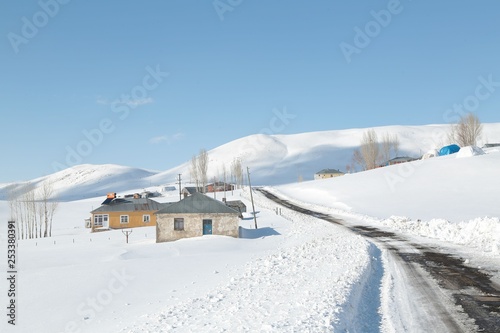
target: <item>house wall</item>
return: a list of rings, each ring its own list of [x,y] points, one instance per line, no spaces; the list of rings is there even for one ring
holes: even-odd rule
[[[341,173],[330,174],[332,173],[328,174],[316,174],[314,175],[314,179],[325,179],[329,178],[338,177],[344,175]]]
[[[157,214],[156,235],[156,243],[161,242],[172,241],[184,238],[203,236],[203,219],[212,219],[212,234],[217,235],[224,235],[238,238],[239,224],[239,218],[237,214]],[[174,230],[174,218],[184,218],[184,230]]]
[[[109,227],[113,229],[120,229],[140,227],[149,226],[156,226],[156,215],[153,213],[157,212],[153,210],[154,211],[135,211],[113,212],[102,212],[97,214],[109,214]],[[129,215],[129,223],[124,224],[120,223],[120,215]],[[143,215],[150,215],[150,223],[144,223],[143,221]],[[94,217],[92,214],[92,221],[94,221]]]

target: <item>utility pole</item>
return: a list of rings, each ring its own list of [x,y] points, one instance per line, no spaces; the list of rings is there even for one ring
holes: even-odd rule
[[[214,194],[214,199],[216,199],[216,178],[214,175],[213,181],[213,185],[212,189]]]
[[[182,200],[181,185],[181,175],[183,175],[179,173],[178,176],[179,193],[179,200]]]
[[[258,229],[256,216],[254,204],[252,189],[251,184],[250,178],[250,174],[249,167],[247,167],[248,180],[249,184],[250,193],[252,205],[254,219],[255,229]]]

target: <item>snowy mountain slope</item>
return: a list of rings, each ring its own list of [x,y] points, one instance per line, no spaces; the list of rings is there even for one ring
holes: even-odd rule
[[[240,158],[244,167],[251,167],[253,185],[273,185],[296,182],[300,179],[311,180],[316,172],[325,168],[335,168],[345,172],[347,165],[351,164],[352,154],[357,147],[366,129],[350,129],[285,135],[271,135],[257,134],[235,140],[209,151],[209,181],[216,177],[222,177],[224,166],[229,176],[231,163],[236,158]],[[115,165],[79,165],[48,176],[32,180],[31,184],[38,185],[47,179],[54,183],[60,200],[71,200],[96,196],[101,196],[107,192],[117,192],[129,189],[144,188],[153,185],[171,184],[176,181],[178,173],[182,173],[184,182],[190,181],[189,162],[162,172],[157,172]],[[380,138],[387,133],[397,135],[400,142],[399,155],[418,157],[430,149],[438,148],[447,143],[447,135],[450,125],[429,125],[425,126],[388,126],[374,128]],[[500,123],[484,124],[483,139],[478,145],[488,142],[500,142]],[[0,199],[6,199],[9,189],[25,185],[27,183],[0,184]]]
[[[465,221],[479,217],[500,217],[500,205],[498,205],[498,196],[500,180],[500,152],[496,149],[485,149],[486,154],[482,155],[463,157],[457,154],[416,161],[343,176],[336,178],[278,186],[279,191],[286,195],[305,202],[314,202],[320,205],[385,219],[394,215],[407,217],[413,220],[445,219],[456,222]]]
[[[142,187],[148,184],[147,178],[157,173],[156,172],[135,168],[110,164],[100,165],[82,164],[55,173],[48,176],[38,178],[27,182],[10,184],[0,188],[1,194],[0,198],[4,199],[8,197],[10,191],[21,191],[25,188],[41,186],[45,182],[49,182],[53,184],[53,188],[57,197],[64,201],[68,201],[91,197],[101,196],[107,192],[127,190],[131,188]]]

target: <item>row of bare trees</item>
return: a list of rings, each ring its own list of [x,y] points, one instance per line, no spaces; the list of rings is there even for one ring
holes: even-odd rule
[[[51,237],[52,233],[52,224],[54,215],[58,207],[58,202],[54,200],[54,189],[53,184],[49,181],[44,181],[40,187],[36,188],[31,184],[21,188],[10,190],[8,196],[8,201],[12,220],[16,221],[17,233],[18,239],[27,239],[47,237]]]
[[[208,181],[208,176],[209,156],[206,149],[200,149],[198,155],[194,155],[191,160],[190,167],[190,171],[191,181],[195,183],[198,191],[204,192]],[[221,170],[218,171],[218,175],[214,178],[214,182],[217,180],[227,183],[228,171],[230,174],[231,182],[235,184],[237,188],[241,188],[243,186],[244,176],[241,158],[233,158],[229,171],[224,164]]]

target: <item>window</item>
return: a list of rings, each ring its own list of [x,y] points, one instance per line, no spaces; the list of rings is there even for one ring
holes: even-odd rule
[[[110,215],[104,214],[96,214],[98,215],[94,215],[94,226],[97,227],[103,227],[103,226],[108,224],[109,216]]]
[[[143,215],[143,222],[145,223],[149,223],[150,221],[150,215]]]
[[[120,218],[120,222],[121,224],[125,224],[129,223],[129,216],[127,215],[121,215]]]
[[[184,218],[174,218],[174,230],[180,231],[184,230]]]

